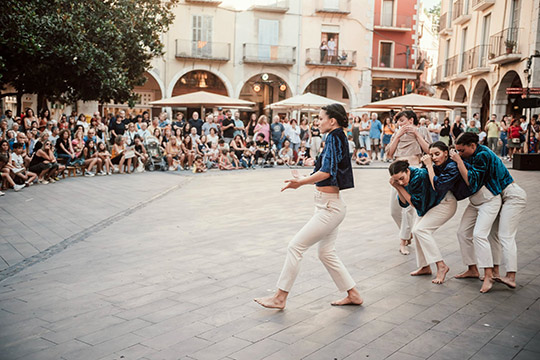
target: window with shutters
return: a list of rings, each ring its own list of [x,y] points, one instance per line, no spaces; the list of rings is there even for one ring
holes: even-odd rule
[[[212,43],[213,20],[212,16],[200,15],[192,15],[192,56],[198,56],[211,57],[212,53]]]
[[[308,92],[319,95],[325,97],[327,96],[327,78],[319,78],[310,83],[311,84],[307,87],[306,92]]]

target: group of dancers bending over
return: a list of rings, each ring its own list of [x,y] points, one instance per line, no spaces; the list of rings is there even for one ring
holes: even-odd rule
[[[473,133],[463,133],[456,140],[455,149],[450,150],[446,144],[440,141],[430,144],[432,137],[420,131],[416,114],[412,111],[403,111],[395,115],[399,128],[394,134],[387,149],[388,155],[397,159],[389,166],[391,190],[391,214],[400,230],[400,253],[409,255],[408,246],[415,239],[418,269],[410,275],[431,275],[430,264],[435,263],[437,267],[437,275],[431,282],[442,285],[449,270],[444,261],[433,234],[455,214],[458,200],[470,199],[462,218],[457,234],[464,264],[469,267],[455,278],[480,278],[480,269],[484,269],[483,282],[480,291],[484,293],[489,291],[495,282],[500,282],[511,288],[516,288],[517,257],[516,236],[520,216],[526,207],[526,194],[515,182],[502,162],[489,148],[478,144],[478,136]],[[281,190],[295,189],[308,184],[315,184],[315,213],[288,245],[286,259],[277,285],[278,289],[272,296],[253,299],[266,308],[283,309],[298,272],[304,252],[317,242],[319,258],[326,268],[340,291],[347,291],[347,296],[331,305],[361,305],[363,301],[351,276],[337,255],[335,247],[339,225],[345,217],[346,206],[340,196],[340,191],[354,187],[354,182],[346,135],[343,130],[348,124],[347,114],[342,105],[332,104],[322,108],[319,114],[321,132],[328,134],[323,151],[317,160],[313,173],[306,177],[300,177],[295,173]],[[506,276],[501,276],[498,268],[503,263],[506,269]]]

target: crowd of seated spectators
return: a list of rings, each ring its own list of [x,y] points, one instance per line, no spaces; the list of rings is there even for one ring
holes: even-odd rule
[[[305,118],[299,126],[296,121],[276,116],[271,125],[266,116],[253,114],[247,122],[242,121],[238,112],[233,115],[230,110],[205,114],[203,121],[195,111],[187,121],[181,111],[171,120],[165,112],[151,119],[148,111],[136,116],[127,115],[124,110],[103,117],[96,111],[91,118],[75,112],[69,115],[62,114],[58,119],[51,118],[49,110],[44,110],[37,117],[32,109],[27,109],[21,116],[15,117],[8,109],[0,120],[0,172],[2,177],[1,190],[12,188],[17,191],[34,184],[47,184],[57,182],[70,173],[87,177],[138,172],[157,169],[172,171],[189,171],[200,173],[214,168],[221,170],[253,169],[257,166],[266,167],[277,165],[297,165],[312,166],[324,143],[316,121],[309,127]],[[311,142],[312,137],[320,140]]]

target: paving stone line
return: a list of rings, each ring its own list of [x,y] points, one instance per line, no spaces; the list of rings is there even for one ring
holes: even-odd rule
[[[40,252],[30,257],[25,259],[20,262],[1,271],[0,272],[0,282],[22,271],[31,266],[44,261],[61,252],[70,246],[79,242],[83,241],[95,233],[100,231],[124,218],[145,207],[153,202],[162,198],[170,193],[179,189],[191,182],[194,178],[188,178],[185,182],[173,186],[157,194],[150,198],[128,208],[108,218],[90,226],[83,230],[65,239],[59,243],[51,246]]]

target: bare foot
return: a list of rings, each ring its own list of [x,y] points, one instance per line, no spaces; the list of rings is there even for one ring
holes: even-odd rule
[[[409,255],[410,253],[408,249],[407,250],[407,245],[405,245],[401,244],[400,247],[399,252],[403,255]]]
[[[502,277],[494,276],[493,279],[495,281],[503,284],[507,286],[512,289],[514,289],[516,288],[516,284],[515,280],[508,277]]]
[[[411,276],[430,275],[432,274],[430,266],[428,265],[410,273]]]
[[[486,293],[491,290],[492,287],[494,283],[493,277],[485,276],[482,287],[481,286],[480,292],[482,293]]]
[[[468,269],[468,270],[462,273],[455,276],[456,279],[475,278],[479,278],[479,274],[477,270]]]
[[[342,299],[331,303],[332,306],[336,306],[353,305],[357,306],[362,305],[363,301],[363,299],[358,295],[349,294],[349,295]]]
[[[279,309],[281,310],[285,308],[286,301],[284,300],[279,299],[275,296],[271,296],[269,297],[259,298],[255,298],[254,301],[264,307],[274,309]]]
[[[436,278],[432,280],[432,283],[436,284],[440,284],[444,283],[445,277],[449,270],[449,267],[445,265],[441,265],[443,266],[438,267],[437,274]]]

